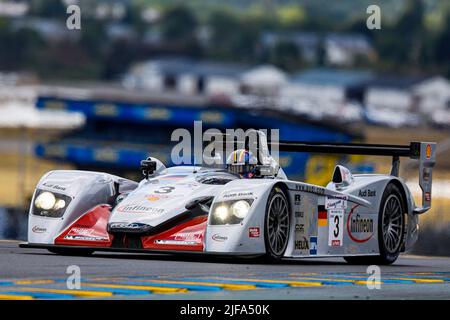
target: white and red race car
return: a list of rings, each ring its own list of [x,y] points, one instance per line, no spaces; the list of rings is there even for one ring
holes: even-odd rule
[[[40,179],[33,196],[29,216],[28,242],[19,245],[28,248],[44,248],[59,254],[89,254],[95,251],[194,253],[245,256],[265,256],[271,259],[317,257],[344,257],[349,263],[371,263],[386,264],[393,263],[401,252],[411,248],[418,236],[418,216],[431,208],[432,169],[435,162],[436,143],[414,142],[406,146],[293,142],[276,142],[280,151],[393,156],[392,172],[385,174],[353,174],[343,166],[337,165],[326,187],[289,180],[278,164],[264,160],[270,158],[267,139],[264,134],[258,134],[261,164],[257,175],[251,179],[244,179],[232,172],[219,168],[192,166],[179,166],[167,168],[158,159],[150,158],[142,162],[145,179],[137,182],[106,173],[70,170],[58,170],[49,172]],[[398,175],[400,156],[419,160],[419,182],[423,192],[421,207],[416,205],[409,189]]]

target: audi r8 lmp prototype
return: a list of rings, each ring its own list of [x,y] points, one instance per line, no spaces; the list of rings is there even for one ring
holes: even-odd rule
[[[56,170],[49,172],[42,177],[35,190],[29,212],[28,242],[19,245],[28,248],[45,248],[54,253],[82,255],[97,251],[156,252],[181,252],[244,256],[264,256],[275,261],[285,258],[326,257],[342,256],[349,263],[389,264],[394,262],[400,253],[410,249],[418,237],[418,217],[431,207],[432,168],[435,162],[436,143],[412,142],[407,146],[294,142],[283,141],[268,143],[265,134],[258,130],[256,164],[251,166],[248,161],[253,155],[246,149],[233,151],[225,168],[189,166],[178,166],[167,168],[157,159],[151,157],[140,162],[145,178],[136,182],[110,174],[97,172]],[[345,166],[337,165],[326,187],[289,180],[276,161],[270,155],[268,145],[286,152],[307,152],[391,156],[393,160],[390,174],[352,174]],[[422,206],[417,206],[409,189],[399,176],[399,157],[417,159],[419,163],[419,183],[422,190]]]

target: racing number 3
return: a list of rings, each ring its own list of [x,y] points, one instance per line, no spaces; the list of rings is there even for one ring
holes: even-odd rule
[[[166,194],[172,192],[175,188],[176,187],[167,186],[163,186],[165,187],[160,187],[159,189],[155,191],[155,193],[162,194]]]
[[[344,209],[330,209],[328,210],[329,218],[329,224],[328,241],[328,245],[333,247],[342,246],[343,244],[343,234],[342,230],[343,230]]]
[[[335,228],[333,232],[334,233],[334,237],[337,238],[338,238],[340,230],[339,227],[339,223],[340,219],[338,215],[335,215],[334,220],[335,224]]]

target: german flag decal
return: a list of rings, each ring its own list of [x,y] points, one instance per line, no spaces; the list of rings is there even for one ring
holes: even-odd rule
[[[319,227],[323,227],[327,226],[327,211],[323,205],[319,205],[318,208],[318,225]]]

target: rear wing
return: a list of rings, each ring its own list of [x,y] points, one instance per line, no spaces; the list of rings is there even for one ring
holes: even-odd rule
[[[436,146],[436,142],[412,142],[408,145],[365,144],[355,143],[340,143],[318,142],[294,141],[268,141],[265,133],[260,130],[250,129],[243,137],[239,137],[226,134],[217,134],[219,140],[224,139],[226,144],[230,143],[234,146],[234,150],[240,147],[249,150],[256,150],[258,163],[263,163],[263,159],[271,154],[278,155],[278,152],[302,152],[315,153],[359,155],[388,156],[392,157],[392,165],[390,175],[398,177],[400,166],[400,157],[405,157],[419,161],[419,185],[422,191],[422,207],[418,207],[414,209],[415,213],[420,214],[425,212],[430,209],[431,205],[432,177],[432,169],[435,164]]]
[[[279,141],[278,143],[274,142],[270,143],[271,149],[276,148],[281,152],[305,152],[335,154],[364,155],[387,156],[392,156],[392,162],[391,175],[395,176],[399,176],[400,157],[406,157],[419,161],[419,184],[422,191],[422,207],[415,208],[414,212],[417,214],[423,213],[430,209],[431,205],[432,177],[432,169],[435,165],[436,143],[432,142],[412,142],[408,145],[394,145],[372,144],[340,143],[305,142],[283,141]]]

